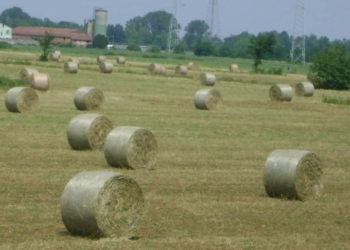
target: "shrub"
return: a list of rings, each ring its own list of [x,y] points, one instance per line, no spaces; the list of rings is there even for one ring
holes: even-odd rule
[[[209,56],[216,55],[216,49],[214,45],[210,42],[197,42],[194,47],[194,54],[198,56]]]
[[[108,44],[108,40],[107,39],[104,35],[99,34],[95,36],[93,40],[92,46],[95,48],[104,49],[106,48]]]
[[[148,48],[148,52],[155,53],[160,53],[161,50],[159,46],[155,44],[152,45],[152,46]]]
[[[12,45],[8,43],[4,42],[0,42],[0,49],[11,49],[12,47]]]
[[[172,51],[176,54],[184,54],[186,52],[187,46],[185,42],[184,41],[180,41],[174,48],[174,51]]]
[[[133,51],[141,51],[140,46],[135,43],[130,43],[129,45],[128,43],[127,49]]]
[[[310,68],[310,73],[307,78],[314,83],[315,88],[327,89],[342,90],[348,90],[350,87],[350,56],[345,46],[341,45],[334,45],[336,46],[331,46],[325,51],[315,56],[313,60],[313,64]]]

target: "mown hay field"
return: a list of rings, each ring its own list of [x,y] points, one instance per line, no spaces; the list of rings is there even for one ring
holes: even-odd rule
[[[349,92],[317,90],[312,98],[294,97],[291,102],[272,102],[269,98],[269,89],[272,84],[285,83],[294,86],[299,82],[306,81],[306,75],[296,74],[278,76],[249,74],[249,72],[231,73],[227,68],[200,67],[200,71],[190,72],[187,77],[176,76],[175,71],[176,64],[164,64],[167,69],[167,76],[153,76],[146,70],[151,60],[139,62],[127,60],[125,67],[116,65],[115,56],[107,56],[107,60],[115,63],[112,74],[103,74],[99,72],[95,56],[82,56],[78,74],[63,73],[64,61],[73,55],[62,55],[61,61],[44,63],[36,61],[38,55],[32,52],[0,52],[0,75],[18,80],[20,71],[25,66],[15,61],[24,59],[30,66],[50,75],[50,91],[39,92],[39,106],[35,112],[28,114],[9,113],[4,104],[7,88],[0,89],[0,249],[241,249],[350,249],[350,243],[350,111],[350,107],[322,103],[322,95],[347,97]],[[82,171],[114,171],[127,175],[136,181],[143,191],[147,212],[141,223],[137,236],[134,240],[89,239],[70,235],[64,227],[61,217],[61,198],[65,186],[72,177]],[[158,144],[158,160],[155,170],[124,170],[109,167],[102,151],[75,151],[70,148],[67,138],[67,128],[71,119],[80,114],[93,112],[76,110],[73,100],[75,91],[82,86],[96,87],[105,93],[105,104],[98,112],[109,118],[115,126],[139,126],[150,130],[156,137]],[[265,163],[270,153],[277,149],[296,149],[313,151],[322,159],[324,175],[323,181],[324,189],[319,199],[305,202],[271,198],[266,195],[263,184],[263,172]],[[198,78],[200,72],[210,72],[216,74],[217,80],[214,87],[222,93],[223,103],[219,110],[211,111],[196,110],[194,106],[194,94],[202,88]],[[185,58],[183,64],[189,63]]]

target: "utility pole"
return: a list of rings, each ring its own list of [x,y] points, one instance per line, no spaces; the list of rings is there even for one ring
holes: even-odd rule
[[[305,50],[305,35],[304,31],[305,21],[305,0],[297,0],[296,10],[294,23],[293,34],[292,46],[290,54],[291,59],[291,63],[300,63],[305,64],[306,51]]]
[[[176,0],[172,0],[172,9],[170,22],[169,27],[168,40],[167,44],[168,50],[169,52],[173,50],[174,47],[178,44],[179,40],[179,27],[177,19],[177,11],[178,1]]]
[[[207,12],[206,23],[208,24],[209,28],[209,38],[213,38],[215,37],[219,38],[221,37],[220,30],[220,26],[219,7],[218,0],[209,0],[208,8]]]

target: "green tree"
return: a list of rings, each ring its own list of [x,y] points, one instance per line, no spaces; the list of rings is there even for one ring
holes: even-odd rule
[[[258,36],[253,36],[250,41],[250,48],[252,56],[254,60],[254,64],[253,64],[255,72],[256,71],[258,71],[258,66],[262,64],[262,60],[268,55],[273,53],[276,43],[276,38],[274,34],[270,32],[271,33],[259,33]]]
[[[186,52],[187,48],[186,42],[182,40],[174,47],[173,53],[174,52],[176,54],[184,54]]]
[[[116,26],[115,24],[114,31],[114,41],[117,43],[121,43],[119,44],[126,43],[126,38],[123,26],[119,24],[117,24]]]
[[[40,61],[48,61],[48,57],[50,53],[51,49],[51,44],[54,39],[54,36],[52,34],[48,33],[46,33],[45,37],[39,40],[39,43],[42,48],[42,54],[40,56]]]
[[[194,46],[194,54],[198,56],[211,56],[216,55],[216,49],[214,45],[210,42],[206,41],[202,42],[197,42]]]
[[[323,52],[314,57],[312,61],[313,63],[310,68],[309,80],[313,82],[316,88],[326,89],[343,90],[348,90],[350,87],[350,55],[345,46],[343,45],[331,45]]]
[[[204,41],[207,37],[208,35],[209,27],[207,23],[205,21],[201,20],[194,20],[189,23],[185,28],[185,34],[183,39],[186,43],[188,47],[188,49],[193,50],[194,47],[196,43]]]
[[[108,44],[108,40],[107,39],[104,35],[99,34],[95,36],[93,40],[92,46],[95,48],[104,49],[106,48]]]

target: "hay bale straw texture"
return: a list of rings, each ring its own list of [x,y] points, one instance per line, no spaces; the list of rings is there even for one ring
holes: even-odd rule
[[[39,73],[38,70],[31,68],[25,68],[21,70],[20,73],[20,77],[23,81],[24,80],[28,82],[30,82],[31,76],[34,73]]]
[[[74,74],[78,73],[78,71],[79,67],[77,63],[71,62],[66,62],[64,65],[64,72],[68,73],[72,73]]]
[[[126,237],[131,238],[136,236],[136,231],[145,212],[145,207],[143,194],[138,184],[132,179],[119,173],[99,171],[94,171],[90,172],[82,172],[77,174],[69,181],[64,190],[61,201],[61,209],[62,221],[69,232],[74,235],[94,237],[100,237],[119,238]]]
[[[76,92],[74,96],[74,103],[77,109],[80,110],[96,110],[100,109],[103,104],[105,99],[104,95],[102,91],[96,88],[92,87],[80,87]]]
[[[175,72],[175,73],[181,75],[186,75],[188,71],[188,70],[186,66],[178,65],[177,67],[176,65]]]
[[[148,71],[149,69],[150,73],[155,74],[159,74],[161,75],[166,74],[166,70],[164,66],[159,64],[153,64],[155,63],[151,64],[150,64],[148,68]]]
[[[59,61],[60,55],[59,53],[53,52],[55,53],[51,53],[50,56],[50,60],[53,61],[57,61],[55,62]]]
[[[238,72],[239,71],[239,67],[238,64],[231,64],[229,70],[232,72]]]
[[[308,82],[301,82],[297,84],[295,90],[297,96],[312,97],[314,93],[314,85],[312,83]]]
[[[5,105],[8,110],[8,111],[12,112],[27,113],[34,111],[37,107],[39,101],[38,96],[34,89],[26,87],[15,87],[10,89],[7,93],[5,97]]]
[[[117,63],[120,64],[125,65],[126,61],[125,57],[119,56],[117,58]]]
[[[101,62],[105,62],[106,61],[106,57],[104,56],[98,56],[97,59],[97,63],[100,64]]]
[[[215,75],[214,74],[206,73],[201,73],[199,77],[200,79],[201,84],[205,86],[214,86],[216,79]]]
[[[108,62],[101,62],[99,65],[99,69],[101,73],[112,73],[113,71],[113,64]]]
[[[314,153],[308,151],[294,150],[276,150],[270,154],[265,165],[264,174],[264,184],[267,194],[271,197],[283,197],[293,199],[305,200],[315,198],[319,195],[323,187],[321,181],[322,176],[321,161]]]
[[[59,58],[61,57],[61,51],[57,50],[56,50],[52,53],[58,54]]]
[[[49,75],[41,73],[34,73],[31,75],[30,84],[31,82],[31,87],[34,89],[43,91],[47,91],[49,88],[50,83],[50,79]]]
[[[220,92],[214,89],[204,89],[196,92],[194,100],[195,107],[198,109],[205,110],[214,110],[219,108],[222,104],[222,97]]]
[[[290,86],[287,84],[275,84],[270,88],[269,93],[270,99],[274,101],[288,101],[288,102],[292,100],[292,91],[293,93],[291,86]]]
[[[102,115],[98,114],[83,114],[77,116],[71,120],[67,130],[67,135],[68,141],[71,147],[76,150],[87,150],[91,149],[96,150],[103,148],[106,140],[107,135],[112,131],[113,127],[112,122],[106,117]]]
[[[158,149],[157,142],[155,137],[150,131],[143,128],[137,127],[127,126],[123,126],[115,129],[108,135],[105,146],[105,157],[109,165],[113,167],[119,167],[133,169],[153,169],[156,164],[156,158]]]

